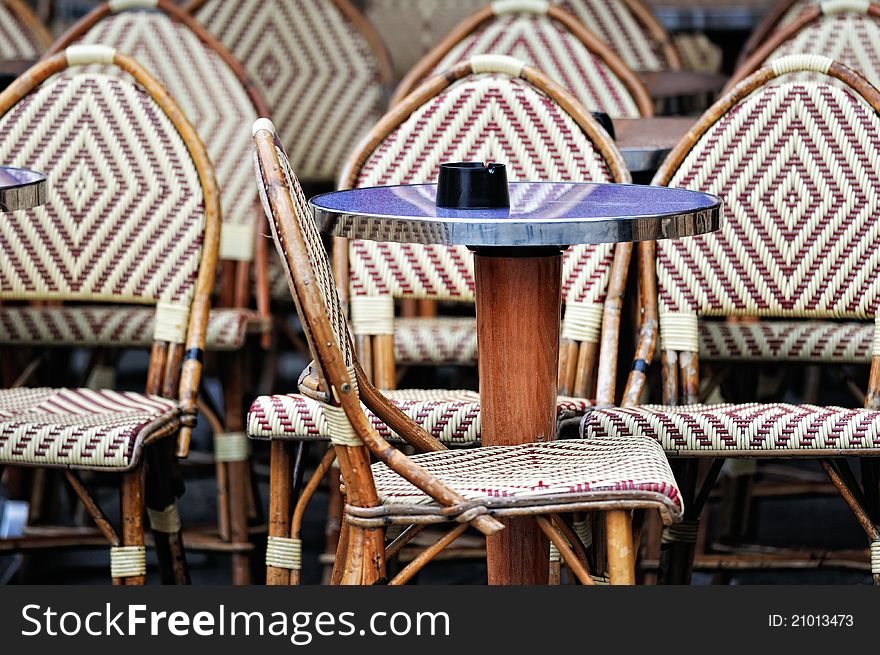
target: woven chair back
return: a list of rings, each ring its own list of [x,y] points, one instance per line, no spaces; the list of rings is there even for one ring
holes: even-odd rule
[[[587,110],[604,112],[613,118],[634,118],[653,113],[652,101],[641,82],[618,56],[570,14],[544,0],[511,1],[501,0],[482,9],[462,23],[409,73],[396,90],[392,105],[399,101],[427,77],[439,74],[475,56],[488,54],[512,56],[534,66],[572,93]]]
[[[48,180],[47,202],[41,207],[6,215],[0,225],[0,295],[3,299],[107,302],[157,305],[156,340],[185,343],[191,304],[209,274],[213,280],[220,215],[216,185],[210,163],[191,125],[161,86],[139,64],[107,47],[73,47],[38,64],[0,95],[0,161],[46,173]],[[82,72],[81,65],[117,65],[135,78],[137,85],[121,77]]]
[[[505,162],[509,180],[628,182],[629,176],[614,143],[577,101],[539,71],[509,58],[477,57],[428,82],[388,114],[348,162],[342,184],[347,187],[435,182],[442,162],[472,160]],[[370,333],[372,320],[384,309],[385,322],[393,319],[392,298],[424,298],[473,302],[475,286],[472,254],[465,247],[433,246],[351,240],[349,250],[349,273],[353,326],[356,334]],[[612,245],[577,245],[564,255],[563,282],[566,301],[588,306],[598,328],[614,250]]]
[[[52,42],[51,34],[29,7],[21,0],[1,0],[0,5],[0,60],[23,59],[35,59],[40,57],[46,50]]]
[[[236,2],[220,0],[194,0],[186,7],[244,66],[266,100],[283,142],[288,144],[291,160],[304,181],[335,182],[345,157],[365,131],[379,119],[385,107],[386,91],[391,83],[390,63],[380,37],[362,15],[346,0],[243,0]]]
[[[239,63],[188,14],[168,0],[134,0],[121,5],[111,2],[102,4],[70,29],[51,49],[56,52],[76,43],[108,45],[132,56],[156,77],[178,103],[199,134],[211,158],[220,187],[224,221],[221,239],[220,258],[226,260],[253,261],[256,224],[262,215],[250,168],[241,164],[251,157],[252,143],[242,125],[248,125],[268,111]],[[114,73],[118,68],[89,67],[88,71]]]
[[[759,68],[780,58],[795,54],[815,54],[831,58],[859,72],[875,86],[880,86],[880,5],[870,3],[866,0],[828,0],[823,3],[806,7],[793,21],[775,31],[738,69],[728,84],[729,89]],[[799,79],[818,79],[816,72],[806,71],[799,75]]]
[[[796,55],[779,59],[756,73],[715,104],[665,162],[653,183],[714,193],[725,199],[725,217],[719,233],[657,243],[657,267],[662,347],[666,350],[698,351],[697,315],[811,318],[873,318],[880,300],[880,160],[874,155],[880,147],[880,94],[853,70],[820,56]],[[822,82],[785,81],[804,71],[820,77]]]
[[[670,36],[648,7],[640,0],[554,0],[562,7],[571,13],[612,48],[631,69],[641,71],[651,71],[681,68],[679,53],[673,45]]]

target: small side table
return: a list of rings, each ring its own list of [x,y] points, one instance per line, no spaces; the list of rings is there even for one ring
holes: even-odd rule
[[[310,203],[321,230],[334,236],[381,241],[468,246],[475,254],[476,307],[482,438],[484,445],[510,445],[555,439],[556,427],[556,394],[560,333],[562,253],[570,245],[644,241],[704,234],[720,227],[721,200],[716,196],[679,189],[630,185],[575,183],[522,183],[509,184],[510,210],[444,209],[435,206],[436,184],[355,189],[316,196]],[[505,521],[506,529],[486,540],[489,584],[547,584],[549,544],[531,517]]]

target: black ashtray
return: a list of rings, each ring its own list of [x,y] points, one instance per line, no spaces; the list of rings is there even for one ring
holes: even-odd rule
[[[609,135],[612,140],[616,140],[616,137],[613,122],[611,118],[607,113],[601,112],[591,112],[593,117],[603,128]]]
[[[467,162],[441,164],[437,188],[436,203],[437,207],[456,209],[492,209],[509,208],[508,184],[505,165],[497,163]]]

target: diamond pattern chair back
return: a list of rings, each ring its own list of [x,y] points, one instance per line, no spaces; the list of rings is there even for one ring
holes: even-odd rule
[[[201,361],[220,236],[219,194],[210,161],[194,129],[161,85],[132,59],[104,46],[73,46],[40,62],[0,94],[0,158],[9,165],[31,168],[47,174],[49,193],[43,207],[7,214],[0,226],[0,297],[4,300],[40,300],[155,305],[154,358],[159,351],[183,360],[182,402],[188,425],[182,440],[188,443],[188,430],[194,422]],[[115,65],[133,77],[137,85],[121,77],[82,72],[75,68],[92,64]]]
[[[368,21],[346,0],[244,0],[237,2],[217,0],[192,0],[186,7],[244,66],[268,103],[274,120],[282,129],[282,139],[289,146],[291,159],[303,180],[310,182],[334,182],[345,157],[368,127],[378,120],[385,107],[385,93],[391,82],[390,62],[380,38]]]
[[[725,219],[721,230],[715,234],[657,243],[657,263],[661,349],[693,354],[699,351],[698,316],[748,316],[789,319],[874,319],[880,302],[880,253],[876,246],[880,231],[880,162],[872,155],[880,145],[880,95],[864,78],[843,65],[817,55],[794,55],[777,59],[740,84],[704,115],[690,136],[673,151],[654,179],[654,183],[695,189],[720,195],[725,201]],[[816,344],[807,343],[787,355],[797,358]],[[803,82],[797,76],[806,71],[822,81]],[[875,338],[874,362],[880,361]]]
[[[425,83],[381,120],[349,161],[342,177],[344,187],[436,182],[440,164],[446,161],[476,160],[506,162],[509,181],[538,180],[629,182],[629,176],[620,154],[607,134],[571,95],[533,68],[511,58],[486,56],[472,59]],[[348,251],[349,269],[336,270],[338,280],[348,279],[354,335],[385,335],[394,333],[394,298],[414,298],[474,302],[473,255],[464,247],[432,246],[351,240]],[[564,336],[569,339],[598,341],[603,305],[615,251],[612,245],[578,245],[566,251],[563,267],[563,287],[567,304]]]
[[[616,54],[566,11],[543,0],[529,0],[525,2],[503,0],[487,6],[463,22],[415,66],[399,85],[392,100],[393,107],[427,77],[439,74],[474,56],[487,54],[512,56],[533,65],[573,94],[587,110],[604,112],[613,118],[634,118],[653,114],[653,104],[645,88],[635,75]]]

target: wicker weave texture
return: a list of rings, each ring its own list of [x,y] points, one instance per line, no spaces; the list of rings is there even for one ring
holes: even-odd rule
[[[34,389],[13,389],[0,391],[0,463],[106,470],[127,470],[135,464],[145,438],[159,429],[174,424],[178,416],[177,402],[161,397],[128,392],[38,388]]]
[[[45,47],[36,33],[13,11],[4,2],[0,2],[0,59],[37,59],[44,53]]]
[[[507,447],[486,447],[475,449],[442,451],[412,456],[412,460],[469,500],[483,502],[486,506],[513,501],[536,501],[551,497],[558,502],[565,502],[567,497],[575,498],[592,497],[596,500],[623,492],[646,492],[663,496],[680,514],[682,506],[679,492],[665,455],[654,440],[630,436],[619,439],[604,438],[550,442]],[[375,483],[381,499],[386,504],[431,504],[428,496],[380,463],[372,465]]]
[[[603,438],[649,437],[656,440],[669,455],[709,455],[716,453],[721,456],[773,457],[813,456],[820,454],[880,454],[880,411],[804,405],[751,403],[738,405],[646,406],[629,408],[595,410],[588,413],[583,428],[586,439]]]
[[[555,2],[579,18],[579,20],[611,47],[631,69],[643,71],[663,70],[668,67],[661,51],[660,44],[656,43],[646,27],[640,23],[622,0],[555,0]]]
[[[347,368],[351,369],[354,361],[354,354],[345,314],[337,292],[327,252],[322,241],[321,236],[299,182],[291,166],[290,162],[276,135],[276,152],[291,197],[294,203],[294,210],[298,219],[297,224],[302,233],[318,287],[320,291],[325,309]],[[276,220],[271,208],[266,191],[257,153],[254,153],[254,162],[260,197],[268,220],[274,225]],[[288,266],[288,262],[282,262],[283,266]]]
[[[356,186],[435,182],[442,161],[499,161],[507,164],[509,180],[612,181],[612,174],[607,163],[580,127],[556,103],[525,81],[497,74],[466,77],[423,105],[377,146],[360,171]],[[473,302],[474,297],[473,256],[466,248],[352,241],[350,249],[351,295],[392,295],[396,297],[438,298]],[[602,302],[614,249],[610,246],[576,246],[565,254],[563,279],[568,300]]]
[[[0,160],[9,165],[32,168],[48,174],[48,203],[37,209],[5,215],[0,224],[0,295],[7,298],[88,300],[151,303],[159,301],[188,305],[194,291],[204,230],[204,206],[200,180],[186,146],[167,116],[149,95],[124,80],[96,75],[80,74],[50,79],[0,118]]]
[[[0,308],[0,343],[12,344],[120,347],[148,348],[153,344],[155,325],[155,311],[151,308],[94,306],[30,307],[8,306]],[[237,350],[243,346],[249,333],[258,332],[263,325],[263,320],[255,311],[239,308],[219,308],[211,311],[208,322],[205,346],[207,350]]]
[[[161,12],[132,10],[108,15],[99,22],[81,39],[80,43],[108,45],[135,58],[161,82],[180,106],[204,143],[213,164],[220,189],[224,223],[248,226],[253,234],[255,221],[260,215],[257,194],[248,164],[251,154],[252,146],[247,130],[242,128],[253,123],[258,115],[242,84],[224,59],[184,24]],[[97,68],[103,71],[117,72],[116,67]]]
[[[464,390],[395,390],[383,392],[385,396],[414,421],[447,446],[467,447],[480,446],[481,430],[479,396],[476,392]],[[307,440],[329,440],[330,431],[323,404],[303,396],[290,394],[258,397],[251,407],[248,416],[248,433],[253,438],[262,439]],[[557,403],[557,414],[559,419],[582,415],[593,403],[584,399],[560,397]],[[384,439],[399,443],[404,441],[365,406],[364,411],[373,427]]]
[[[512,56],[534,66],[567,89],[589,110],[605,112],[613,118],[638,118],[640,113],[633,97],[624,84],[599,56],[591,52],[563,25],[545,15],[527,14],[504,15],[486,22],[454,46],[435,68],[433,73],[440,73],[476,55],[495,54]]]
[[[334,181],[347,153],[353,149],[361,135],[381,117],[383,109],[383,88],[376,56],[365,37],[331,0],[250,0],[238,2],[209,0],[196,13],[196,17],[243,64],[269,104],[282,140],[290,150],[290,156],[299,175],[306,180]]]
[[[785,317],[865,318],[874,316],[880,296],[880,251],[875,247],[880,237],[880,160],[876,156],[880,143],[880,119],[855,95],[828,84],[791,83],[758,89],[729,111],[700,138],[670,181],[669,186],[690,188],[718,194],[726,201],[725,218],[720,231],[712,235],[658,242],[658,271],[662,326],[664,314],[736,314]]]
[[[767,58],[766,64],[784,56],[801,53],[818,54],[829,57],[854,69],[862,74],[875,86],[880,85],[880,20],[873,16],[859,13],[843,13],[827,16],[821,16],[798,31],[794,36],[783,43]],[[798,78],[814,80],[818,77],[811,73],[801,73]]]

